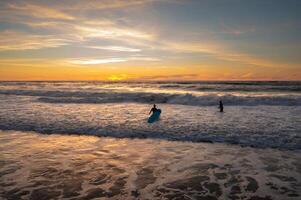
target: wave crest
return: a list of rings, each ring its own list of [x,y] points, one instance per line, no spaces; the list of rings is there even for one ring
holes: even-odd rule
[[[295,95],[291,94],[274,96],[270,95],[252,96],[239,96],[231,94],[217,95],[219,94],[213,94],[195,95],[191,93],[181,94],[156,93],[134,92],[96,92],[74,91],[55,91],[33,90],[1,90],[0,94],[9,95],[37,96],[39,101],[49,103],[113,103],[126,102],[149,103],[164,103],[197,106],[215,106],[220,99],[222,99],[225,105],[238,106],[272,105],[291,106],[301,106],[301,95]]]

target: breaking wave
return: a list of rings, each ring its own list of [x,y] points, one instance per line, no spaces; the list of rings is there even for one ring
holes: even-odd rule
[[[102,136],[136,138],[156,138],[170,140],[201,142],[219,142],[258,147],[269,147],[289,149],[301,149],[301,126],[300,115],[301,103],[300,82],[217,82],[179,83],[175,82],[163,83],[111,83],[89,82],[0,82],[0,130],[10,130],[33,131],[42,133],[83,134]],[[157,103],[163,112],[160,120],[154,124],[147,124],[148,113],[152,103]],[[225,113],[220,113],[217,108],[218,100],[223,100],[225,106]]]
[[[241,95],[225,94],[221,95],[212,93],[210,94],[196,95],[191,93],[181,94],[159,93],[135,92],[95,92],[73,91],[55,91],[33,90],[0,90],[0,94],[5,95],[12,95],[33,96],[37,97],[38,101],[49,103],[86,103],[90,104],[105,103],[133,102],[142,103],[163,103],[198,106],[215,106],[221,98],[226,105],[237,106],[255,106],[259,105],[292,106],[301,106],[301,95],[290,94],[273,96],[274,95]]]

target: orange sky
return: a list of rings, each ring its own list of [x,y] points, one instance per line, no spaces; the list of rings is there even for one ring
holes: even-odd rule
[[[54,0],[51,4],[44,1],[24,1],[13,0],[0,2],[0,69],[0,80],[145,80],[149,81],[154,80],[301,80],[301,68],[300,15],[297,11],[298,3],[294,1],[276,1],[272,3],[257,1],[247,2],[230,0],[225,3],[220,1],[142,0],[132,0],[126,1],[118,0],[82,1],[62,1]]]

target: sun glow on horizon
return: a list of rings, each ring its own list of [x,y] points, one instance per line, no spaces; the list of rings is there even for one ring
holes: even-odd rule
[[[112,75],[108,77],[108,80],[113,81],[121,81],[126,80],[128,76],[125,74],[120,74],[118,75]]]
[[[155,0],[108,1],[104,0],[87,2],[83,0],[72,2],[55,0],[51,2],[29,0],[23,3],[16,0],[0,2],[0,80],[110,80],[114,81],[125,80],[275,80],[301,80],[301,70],[300,15],[297,9],[301,3],[291,0],[284,2],[240,1],[219,2],[219,9],[215,5],[218,1],[202,1],[194,0],[186,2]],[[277,15],[277,11],[282,13],[281,18]],[[274,11],[267,11],[271,6]]]

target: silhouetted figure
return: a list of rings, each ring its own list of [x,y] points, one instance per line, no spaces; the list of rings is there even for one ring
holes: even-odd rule
[[[220,99],[219,104],[220,113],[221,112],[223,112],[223,107],[224,109],[223,103]]]
[[[157,111],[159,109],[156,108],[156,104],[154,104],[152,109],[151,109],[149,113],[150,115],[153,111],[153,113]]]
[[[148,119],[148,123],[154,123],[154,122],[159,120],[161,112],[161,109],[157,109],[155,104],[154,104],[152,109],[150,110],[149,114],[153,113],[152,114]]]

